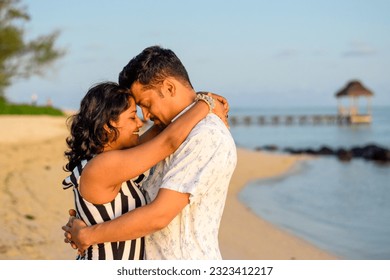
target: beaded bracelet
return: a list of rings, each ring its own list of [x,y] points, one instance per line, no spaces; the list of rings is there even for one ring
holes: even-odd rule
[[[197,94],[196,99],[195,97],[195,101],[199,101],[200,100],[205,102],[209,107],[209,112],[211,113],[214,108],[215,108],[215,104],[214,100],[211,96],[204,94]]]

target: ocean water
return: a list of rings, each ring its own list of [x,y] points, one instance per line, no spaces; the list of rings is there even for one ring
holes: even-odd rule
[[[346,125],[324,124],[312,125],[314,124],[294,125],[252,125],[248,126],[244,125],[234,126],[231,129],[233,135],[238,146],[250,148],[262,147],[266,145],[275,145],[282,149],[287,147],[302,148],[318,148],[323,145],[327,145],[333,148],[346,147],[346,148],[358,145],[363,145],[371,143],[375,143],[390,148],[390,107],[374,107],[372,112],[373,118],[373,122],[368,125],[361,124],[352,126]],[[279,115],[283,116],[292,115],[315,115],[313,114],[334,115],[338,114],[336,108],[325,107],[321,108],[248,108],[232,109],[229,115],[240,116],[257,116],[262,115],[266,116]]]
[[[316,159],[300,162],[289,173],[280,177],[251,182],[239,195],[239,199],[254,211],[257,215],[282,228],[343,259],[363,259],[367,260],[390,259],[390,164],[385,165],[361,159],[354,159],[349,162],[341,162],[332,156],[324,156]],[[376,144],[390,149],[390,107],[375,107],[373,111],[373,121],[371,125],[341,126],[333,124],[277,126],[268,125],[234,126],[230,129],[238,146],[252,149],[268,145],[276,145],[281,153],[284,148],[318,148],[325,145],[334,148],[348,148],[370,144]],[[335,114],[335,108],[258,109],[231,109],[231,115],[269,115]]]

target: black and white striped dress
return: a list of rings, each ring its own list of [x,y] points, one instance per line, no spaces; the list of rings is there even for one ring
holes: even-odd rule
[[[83,160],[73,171],[71,175],[64,179],[62,183],[64,190],[73,187],[75,202],[75,206],[78,217],[82,219],[87,225],[92,225],[111,220],[129,211],[146,204],[145,196],[138,186],[145,176],[141,175],[135,179],[123,182],[119,192],[115,198],[110,202],[103,204],[94,204],[87,201],[81,196],[78,187],[81,173],[88,160]],[[144,237],[138,239],[119,242],[109,242],[90,246],[86,251],[85,255],[77,259],[96,260],[140,260],[144,259]]]

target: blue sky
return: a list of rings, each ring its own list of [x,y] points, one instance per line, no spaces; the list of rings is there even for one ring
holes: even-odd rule
[[[330,0],[324,1],[284,0],[204,0],[184,1],[174,0],[112,1],[72,0],[63,1],[41,0],[21,0],[27,7],[32,19],[26,27],[28,36],[34,37],[59,29],[61,33],[56,45],[67,50],[67,54],[50,69],[44,77],[35,77],[28,80],[16,80],[6,93],[9,99],[16,102],[29,102],[32,94],[38,94],[38,103],[45,103],[49,97],[55,106],[67,109],[77,109],[80,101],[90,86],[98,82],[109,80],[117,81],[118,73],[128,61],[146,47],[157,44],[173,50],[186,66],[195,89],[212,91],[227,97],[232,107],[267,107],[332,106],[336,104],[334,94],[350,80],[357,79],[374,92],[373,105],[390,105],[390,0]]]

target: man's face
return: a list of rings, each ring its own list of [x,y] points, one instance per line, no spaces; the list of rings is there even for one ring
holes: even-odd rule
[[[142,85],[138,82],[135,82],[131,87],[131,91],[136,103],[141,109],[145,120],[150,119],[156,125],[164,127],[168,125],[171,121],[169,109],[169,100],[166,100],[170,97],[164,97],[161,92],[157,87],[149,89],[144,89]]]

